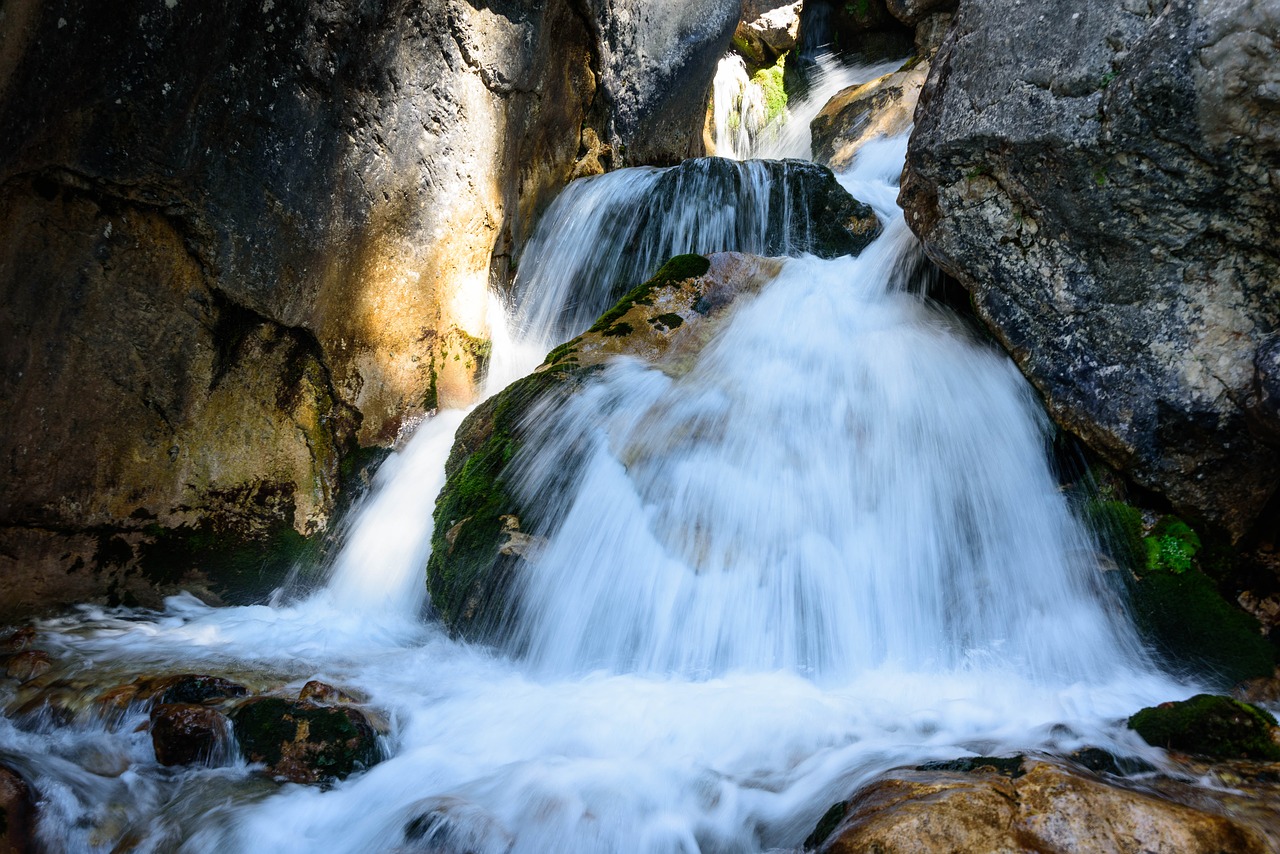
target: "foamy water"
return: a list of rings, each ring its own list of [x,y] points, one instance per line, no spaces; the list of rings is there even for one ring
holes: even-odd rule
[[[39,834],[52,850],[106,851],[132,833],[140,851],[302,851],[648,852],[755,851],[796,848],[830,804],[889,767],[964,755],[1096,746],[1157,759],[1122,723],[1136,708],[1196,692],[1154,671],[1092,561],[1093,543],[1069,513],[1045,462],[1046,420],[1012,364],[916,295],[904,278],[917,250],[893,203],[904,141],[867,145],[844,182],[885,219],[885,234],[857,259],[790,258],[775,282],[734,308],[728,324],[687,374],[675,379],[630,359],[615,363],[575,401],[545,422],[546,443],[519,462],[529,494],[563,502],[564,513],[523,581],[510,648],[469,647],[419,618],[431,508],[457,412],[436,416],[380,474],[325,590],[291,606],[214,609],[179,596],[162,615],[92,611],[45,625],[41,644],[74,670],[110,685],[152,670],[223,673],[296,688],[315,677],[362,693],[389,718],[385,762],[330,788],[276,785],[238,763],[215,769],[159,769],[138,715],[111,729],[91,719],[58,728],[40,720],[0,721],[0,758],[30,775],[46,798]],[[563,323],[563,303],[538,328],[526,310],[502,362],[512,376],[533,366],[551,323]],[[547,496],[545,467],[566,440],[589,452],[571,491]],[[574,264],[609,264],[617,248],[584,225]],[[585,190],[545,227],[601,222]],[[641,200],[650,172],[622,172],[595,184]],[[524,277],[556,260],[525,256]],[[526,283],[527,300],[546,293]]]

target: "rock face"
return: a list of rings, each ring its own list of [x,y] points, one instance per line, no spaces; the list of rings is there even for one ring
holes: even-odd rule
[[[728,47],[741,10],[740,0],[693,0],[686,2],[639,0],[588,0],[590,19],[599,44],[599,83],[610,114],[607,124],[608,140],[625,165],[649,164],[670,165],[686,157],[705,154],[703,135],[706,107],[717,62]]]
[[[838,814],[838,825],[818,850],[834,854],[846,852],[1039,852],[1043,854],[1089,851],[1186,853],[1190,852],[1273,852],[1277,849],[1266,833],[1275,828],[1259,828],[1233,817],[1209,800],[1195,808],[1116,785],[1102,778],[1047,761],[1026,761],[1014,774],[901,771],[856,793]]]
[[[536,422],[545,422],[548,411],[569,399],[611,357],[624,354],[643,359],[665,371],[680,373],[709,339],[737,294],[756,290],[778,273],[778,261],[724,252],[707,258],[696,255],[676,256],[650,280],[630,291],[585,334],[553,350],[539,369],[478,407],[461,425],[446,467],[447,481],[436,504],[432,552],[427,569],[427,582],[434,608],[453,632],[471,638],[489,638],[502,630],[511,584],[522,563],[541,544],[526,532],[538,526],[540,509],[556,504],[553,496],[542,496],[533,506],[525,506],[508,477],[525,444],[536,440]],[[567,460],[562,467],[566,483],[572,479],[573,460]]]
[[[736,50],[757,65],[773,65],[781,55],[795,47],[798,41],[803,2],[781,2],[777,0],[747,0],[742,6],[742,18],[734,32],[733,43]]]
[[[931,258],[970,289],[978,312],[1041,392],[1056,420],[1134,480],[1164,496],[1179,510],[1241,538],[1259,519],[1280,475],[1269,356],[1280,317],[1279,258],[1273,232],[1279,214],[1280,124],[1275,113],[1280,15],[1275,4],[1225,0],[1092,4],[1079,0],[1030,0],[1019,4],[974,0],[961,5],[921,96],[901,196],[910,223]]]
[[[599,0],[588,15],[580,3],[295,0],[100,4],[81,0],[32,0],[6,5],[0,41],[0,421],[4,493],[0,500],[0,619],[83,599],[155,602],[157,587],[195,584],[230,599],[261,597],[294,562],[306,537],[325,529],[361,448],[386,447],[424,411],[469,400],[488,355],[483,298],[490,280],[501,282],[540,210],[578,169],[579,155],[596,163],[608,152],[594,141],[610,127],[632,161],[678,157],[701,145],[700,128],[682,118],[690,103],[700,112],[731,23],[716,23],[726,2],[666,5]],[[240,550],[244,560],[209,572],[207,556]]]

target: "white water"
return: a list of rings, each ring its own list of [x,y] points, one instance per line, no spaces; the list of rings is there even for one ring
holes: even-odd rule
[[[558,441],[580,437],[592,453],[545,554],[527,575],[514,654],[462,645],[417,618],[430,505],[453,412],[427,424],[379,479],[327,590],[295,606],[212,609],[181,597],[162,615],[93,613],[47,625],[41,644],[89,673],[117,668],[273,674],[295,688],[315,677],[363,692],[391,718],[387,761],[330,789],[263,783],[242,766],[176,771],[156,767],[137,717],[112,730],[93,720],[54,730],[0,720],[0,758],[34,777],[48,800],[40,833],[52,850],[108,850],[127,831],[139,833],[141,851],[755,851],[798,846],[827,806],[886,768],[940,758],[1031,749],[1068,750],[1088,744],[1155,758],[1121,723],[1137,707],[1195,692],[1152,671],[1089,562],[1090,540],[1069,515],[1045,464],[1043,417],[1014,368],[901,286],[915,248],[893,204],[901,141],[865,147],[847,184],[887,220],[886,234],[857,259],[792,259],[759,297],[738,307],[728,326],[687,375],[675,380],[634,362],[618,362],[576,403],[547,422],[548,448],[523,462],[535,492]],[[583,231],[583,263],[609,263],[617,248]],[[423,815],[437,819],[428,839],[407,839],[405,826]]]
[[[780,115],[768,123],[763,90],[752,82],[743,59],[731,51],[720,61],[713,83],[713,119],[715,152],[717,156],[741,160],[752,158],[779,159],[796,158],[811,159],[811,123],[825,105],[843,89],[870,81],[896,70],[902,63],[897,61],[855,66],[842,64],[828,50],[811,57],[807,91],[803,97],[791,99]]]

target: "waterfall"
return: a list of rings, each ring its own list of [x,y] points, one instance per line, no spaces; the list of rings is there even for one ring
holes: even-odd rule
[[[573,401],[550,415],[514,465],[529,498],[558,502],[542,553],[519,581],[516,618],[503,648],[471,647],[419,618],[432,503],[451,434],[463,412],[440,413],[385,465],[353,526],[328,587],[307,600],[280,607],[212,608],[180,596],[162,613],[91,610],[42,625],[42,643],[79,678],[107,688],[147,671],[230,673],[295,690],[318,677],[368,697],[389,723],[385,761],[332,787],[276,786],[239,762],[220,768],[159,768],[137,710],[118,725],[89,717],[58,727],[47,717],[0,717],[0,760],[21,769],[44,794],[41,840],[49,850],[110,852],[120,839],[138,839],[139,851],[225,851],[662,852],[795,850],[829,805],[889,768],[966,755],[1093,746],[1160,759],[1117,722],[1142,706],[1196,692],[1152,670],[1093,560],[1093,541],[1071,516],[1045,462],[1046,419],[1011,362],[915,292],[909,277],[919,250],[894,204],[904,140],[867,144],[843,183],[878,211],[886,230],[860,257],[823,260],[791,247],[778,278],[732,307],[718,336],[678,378],[625,358],[606,367]],[[775,166],[724,163],[622,171],[572,184],[546,216],[521,260],[515,312],[496,316],[491,391],[535,366],[549,345],[580,331],[623,287],[646,276],[671,253],[764,247]],[[567,492],[546,493],[549,472],[570,442],[584,461]]]

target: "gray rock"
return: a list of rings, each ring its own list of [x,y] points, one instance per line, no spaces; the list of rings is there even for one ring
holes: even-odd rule
[[[1275,224],[1280,218],[1280,149],[1276,105],[1280,9],[1274,3],[1225,0],[1093,4],[1080,0],[972,1],[962,5],[936,58],[917,113],[901,197],[911,225],[934,260],[971,290],[977,310],[1040,391],[1055,419],[1136,481],[1166,496],[1180,512],[1210,521],[1239,538],[1253,525],[1274,489],[1280,466],[1273,435],[1257,428],[1257,410],[1267,411],[1268,339],[1280,320]]]
[[[601,91],[610,108],[609,141],[625,165],[649,164],[670,165],[686,157],[704,154],[703,130],[711,83],[719,59],[727,49],[741,12],[741,0],[690,0],[683,2],[640,0],[588,0],[599,43]]]
[[[928,17],[935,14],[954,11],[957,5],[957,0],[884,0],[888,12],[900,21],[911,26],[916,26]]]

